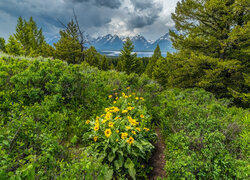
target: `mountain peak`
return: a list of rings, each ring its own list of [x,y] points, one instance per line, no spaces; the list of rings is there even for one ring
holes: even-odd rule
[[[169,37],[169,33],[167,33],[165,34],[155,41],[149,41],[143,36],[139,34],[138,34],[135,36],[131,37],[131,39],[134,45],[134,51],[154,51],[158,43],[162,51],[174,51],[171,46],[172,46],[172,44]],[[123,44],[126,39],[125,37],[119,36],[115,34],[114,35],[110,34],[108,34],[102,37],[99,37],[91,42],[94,42],[92,43],[96,48],[99,51],[112,51],[121,50],[123,46]]]

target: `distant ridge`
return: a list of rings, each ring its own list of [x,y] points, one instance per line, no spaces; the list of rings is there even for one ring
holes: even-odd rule
[[[131,37],[131,39],[133,43],[135,48],[134,51],[153,51],[156,47],[158,43],[162,52],[175,52],[175,48],[172,48],[172,43],[169,36],[169,33],[167,33],[154,41],[150,40],[147,40],[144,36],[138,35]],[[92,38],[90,35],[86,36],[87,40],[87,47],[93,46],[99,51],[119,51],[122,49],[125,39],[124,37],[120,37],[117,35],[106,34],[108,35],[97,37],[99,38]],[[48,39],[47,42],[51,45],[52,45],[58,41],[60,37],[56,36],[55,37]]]
[[[173,52],[176,50],[172,48],[172,43],[169,36],[169,33],[166,33],[166,34],[162,36],[158,39],[155,41],[148,41],[144,36],[138,35],[131,37],[131,39],[133,43],[135,48],[134,51],[154,51],[158,43],[162,51]],[[98,51],[117,51],[121,50],[123,46],[124,38],[117,35],[113,35],[109,34],[105,36],[101,36],[91,41],[91,45],[95,47]]]

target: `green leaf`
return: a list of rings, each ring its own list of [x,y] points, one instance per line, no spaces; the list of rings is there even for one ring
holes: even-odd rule
[[[113,161],[115,157],[115,153],[114,153],[111,151],[108,156],[109,163],[110,162],[112,162]]]
[[[136,171],[134,167],[134,164],[130,158],[129,157],[126,161],[124,166],[125,166],[126,169],[127,167],[130,176],[134,179],[137,179],[135,178],[136,172]]]
[[[109,169],[109,170],[105,172],[105,179],[110,180],[112,179],[113,173],[113,169]]]
[[[119,159],[114,161],[115,168],[118,170],[119,169],[122,167],[124,161],[124,157],[120,155],[119,154]]]
[[[3,144],[7,145],[8,146],[9,145],[9,141],[5,140],[3,140]]]

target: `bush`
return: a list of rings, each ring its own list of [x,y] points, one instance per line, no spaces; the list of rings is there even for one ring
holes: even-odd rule
[[[145,168],[154,147],[149,140],[153,140],[155,138],[155,134],[149,129],[151,117],[147,114],[147,110],[143,102],[145,98],[136,96],[135,93],[128,93],[127,96],[124,92],[120,98],[117,92],[113,95],[109,95],[109,98],[113,100],[114,106],[105,108],[105,113],[97,117],[91,121],[87,119],[86,123],[90,125],[91,132],[87,135],[93,143],[93,152],[97,152],[97,155],[103,157],[103,162],[109,164],[114,170],[116,178],[124,178],[129,174],[133,179],[140,178],[146,178],[148,172]]]
[[[179,179],[183,178],[192,179],[247,179],[249,176],[249,162],[248,158],[249,152],[249,147],[245,147],[248,140],[246,132],[249,131],[249,111],[234,107],[230,108],[227,107],[230,101],[226,100],[216,100],[212,94],[200,89],[188,89],[183,91],[177,90],[169,90],[164,92],[161,96],[162,100],[161,105],[163,110],[161,126],[166,140],[166,172],[168,179]]]

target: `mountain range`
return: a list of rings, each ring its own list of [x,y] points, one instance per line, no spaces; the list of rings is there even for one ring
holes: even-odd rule
[[[132,40],[134,47],[134,51],[136,52],[140,51],[145,52],[150,52],[154,51],[158,43],[162,52],[173,52],[176,50],[172,48],[172,43],[169,36],[169,33],[166,33],[166,34],[162,36],[156,40],[155,41],[147,40],[144,36],[138,35],[129,38]],[[97,37],[99,38],[92,38],[90,35],[86,36],[87,42],[87,47],[94,46],[99,52],[106,51],[119,51],[123,48],[123,44],[126,39],[126,37],[119,37],[118,35],[114,35],[108,34],[108,35]],[[61,38],[57,36],[54,37],[47,40],[49,44],[53,45],[55,43]]]
[[[169,33],[167,33],[155,41],[148,41],[144,36],[138,35],[131,37],[134,47],[134,51],[154,51],[155,47],[156,49],[157,44],[159,44],[161,51],[166,51],[171,52],[176,51],[172,48],[172,44],[171,41],[169,37]],[[124,42],[126,38],[122,37],[117,36],[119,35],[113,35],[109,34],[105,36],[101,36],[90,41],[89,40],[89,44],[93,46],[99,51],[118,51],[122,49],[123,45]]]

